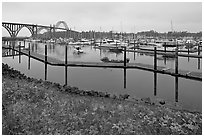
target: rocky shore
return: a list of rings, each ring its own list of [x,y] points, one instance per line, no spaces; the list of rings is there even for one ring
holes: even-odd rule
[[[78,134],[87,135],[111,135],[113,134],[118,135],[123,134],[130,135],[135,134],[139,135],[148,134],[162,134],[166,135],[175,134],[185,134],[189,135],[202,134],[202,113],[196,112],[191,112],[180,109],[175,109],[162,105],[166,102],[160,101],[156,103],[147,98],[133,101],[126,99],[130,96],[126,94],[118,96],[112,95],[107,93],[99,92],[91,90],[87,91],[81,90],[75,87],[67,86],[63,86],[59,84],[27,77],[18,71],[14,70],[5,64],[2,64],[2,131],[3,135],[16,135],[20,134],[31,135],[49,134],[54,135],[74,135]]]

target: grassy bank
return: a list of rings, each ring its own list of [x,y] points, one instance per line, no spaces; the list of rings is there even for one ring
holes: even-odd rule
[[[33,134],[37,135],[42,134],[89,134],[117,134],[137,134],[141,135],[146,134],[202,134],[202,114],[197,112],[190,112],[183,110],[177,110],[162,106],[163,105],[156,105],[146,102],[138,101],[136,102],[125,100],[125,97],[116,98],[104,93],[93,91],[84,91],[74,87],[66,86],[64,87],[56,83],[53,83],[26,77],[18,72],[8,67],[8,65],[2,64],[2,130],[3,134]]]

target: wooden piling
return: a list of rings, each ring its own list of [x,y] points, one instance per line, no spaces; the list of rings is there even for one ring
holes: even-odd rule
[[[15,53],[14,46],[15,48],[15,43],[16,42],[12,41],[12,46],[13,50],[12,51],[13,58],[14,60]]]
[[[134,51],[135,49],[135,38],[134,40]]]
[[[158,48],[154,47],[154,69],[156,72],[157,68],[157,49]]]
[[[47,45],[45,45],[45,62],[47,62]]]
[[[68,68],[67,63],[68,65],[67,60],[67,45],[65,45],[65,85],[67,85],[67,66]]]
[[[198,44],[198,55],[200,55],[200,46]]]
[[[25,39],[24,41],[24,48],[25,46]]]
[[[200,69],[200,59],[198,57],[198,69]],[[200,45],[198,45],[198,55],[200,55]]]
[[[178,43],[175,51],[175,74],[178,74]]]
[[[124,45],[124,67],[126,67],[126,47]]]
[[[28,43],[29,52],[28,57],[28,70],[30,70],[30,43]]]
[[[45,80],[47,80],[47,45],[45,45]]]
[[[21,42],[19,42],[19,47],[18,45],[19,49],[19,63],[21,63]]]

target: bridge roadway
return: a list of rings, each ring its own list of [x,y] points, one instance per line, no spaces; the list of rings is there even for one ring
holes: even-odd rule
[[[2,22],[2,24],[8,24],[17,25],[21,25],[34,26],[46,28],[54,28],[52,26],[48,26],[42,25],[33,24],[19,23],[14,23],[6,22]],[[67,28],[55,27],[55,29],[66,30],[67,30]]]
[[[167,74],[173,76],[181,77],[195,80],[202,81],[202,72],[196,72],[185,70],[178,70],[178,74],[176,74],[174,69],[161,66],[157,66],[157,69],[155,70],[153,65],[146,64],[140,63],[126,63],[126,66],[124,66],[124,63],[113,63],[95,62],[87,62],[69,61],[68,60],[67,65],[64,63],[66,62],[52,57],[47,56],[47,63],[45,60],[45,55],[39,54],[35,52],[32,52],[27,49],[21,49],[21,54],[28,56],[42,62],[46,63],[50,65],[61,66],[80,67],[95,67],[110,68],[114,68],[133,69],[139,69],[148,71],[155,72],[163,74]],[[3,49],[13,49],[9,47],[4,45],[3,45]],[[13,50],[18,52],[19,50],[18,48],[14,48]]]

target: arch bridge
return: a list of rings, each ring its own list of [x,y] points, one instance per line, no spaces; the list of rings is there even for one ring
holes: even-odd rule
[[[6,22],[2,22],[2,26],[7,30],[11,37],[12,38],[16,38],[19,33],[20,32],[22,28],[27,28],[30,32],[32,36],[33,37],[37,37],[37,35],[40,31],[44,29],[51,33],[52,34],[54,34],[50,36],[52,37],[51,38],[56,36],[53,36],[55,33],[56,29],[64,30],[68,31],[69,29],[67,24],[65,24],[67,23],[63,21],[59,21],[56,23],[56,27],[55,25],[46,26],[42,25],[32,24],[16,23]],[[60,28],[58,27],[62,24],[63,24],[65,28]]]

